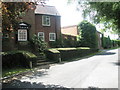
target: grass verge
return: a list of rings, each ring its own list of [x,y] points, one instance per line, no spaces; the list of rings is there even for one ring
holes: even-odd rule
[[[13,68],[9,69],[3,69],[2,71],[2,75],[3,79],[5,77],[7,77],[17,74],[27,71],[31,70],[30,69],[24,68]]]
[[[116,49],[120,48],[120,47],[114,47],[110,48],[105,50],[108,50]]]

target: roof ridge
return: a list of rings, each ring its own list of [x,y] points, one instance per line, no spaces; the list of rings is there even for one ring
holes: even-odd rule
[[[45,6],[50,7],[54,7],[56,6],[46,5],[37,4],[37,6]]]
[[[69,26],[64,26],[60,28],[65,28],[77,26],[78,25],[71,25]]]

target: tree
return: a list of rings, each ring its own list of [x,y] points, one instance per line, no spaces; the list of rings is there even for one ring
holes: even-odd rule
[[[81,38],[80,39],[81,46],[84,46],[92,48],[97,48],[98,44],[97,41],[97,35],[96,37],[97,33],[96,35],[96,30],[95,26],[94,26],[90,23],[87,21],[82,21],[78,26],[78,27],[80,34]]]
[[[9,31],[13,29],[14,30],[15,30],[17,26],[20,21],[21,17],[25,15],[25,14],[29,9],[34,10],[36,8],[37,2],[41,3],[41,4],[45,3],[41,0],[36,0],[38,1],[34,0],[32,1],[34,2],[2,2],[2,20],[3,18],[2,23],[2,30],[4,31],[5,30]]]
[[[120,32],[120,2],[87,2],[87,0],[84,0],[84,2],[81,2],[81,0],[78,0],[78,3],[80,7],[79,8],[83,10],[83,15],[86,17],[89,15],[92,21],[93,19],[94,23],[102,23],[106,26],[105,27],[109,28],[112,27],[112,30],[118,33]]]
[[[12,29],[15,29],[17,26],[18,22],[20,18],[20,16],[22,16],[24,12],[28,9],[28,3],[22,2],[3,2],[2,5],[2,19],[3,19],[2,23],[3,27],[2,25],[3,30],[8,30],[8,31]]]

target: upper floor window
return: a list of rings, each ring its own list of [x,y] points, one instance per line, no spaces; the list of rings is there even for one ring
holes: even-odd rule
[[[47,16],[43,15],[42,18],[42,25],[45,26],[50,26],[50,16]]]
[[[27,30],[25,29],[19,29],[18,32],[18,41],[27,41]]]
[[[38,36],[43,42],[44,40],[44,32],[38,32]]]
[[[49,33],[49,41],[55,41],[56,39],[56,34],[54,33]]]

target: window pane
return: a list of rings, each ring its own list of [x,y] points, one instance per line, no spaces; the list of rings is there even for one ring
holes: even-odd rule
[[[50,16],[43,16],[42,21],[44,26],[50,26]]]
[[[51,33],[49,34],[50,36],[49,37],[50,41],[55,41],[56,37],[55,38],[55,33]]]
[[[27,41],[27,30],[18,30],[18,41]]]
[[[38,32],[38,36],[43,42],[44,40],[44,33],[42,32]]]

